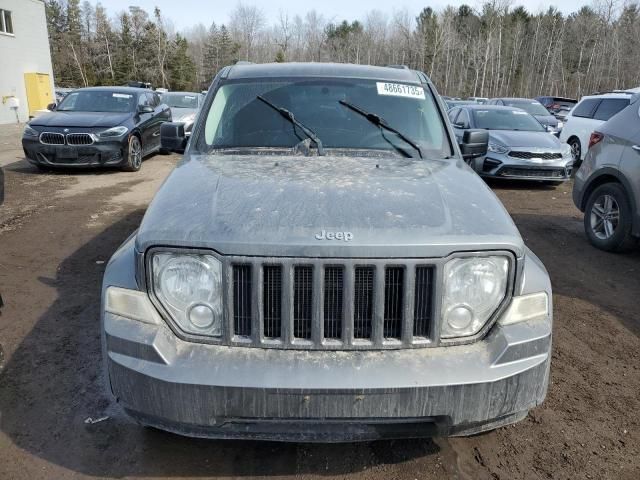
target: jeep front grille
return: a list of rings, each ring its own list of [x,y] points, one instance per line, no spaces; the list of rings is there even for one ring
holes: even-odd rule
[[[276,262],[263,262],[257,258],[233,258],[226,263],[227,277],[227,307],[230,344],[276,348],[348,350],[353,349],[377,349],[428,346],[432,344],[434,303],[435,267],[416,260],[400,263],[386,264],[380,261],[343,260],[337,264],[333,261],[299,259],[280,259]]]

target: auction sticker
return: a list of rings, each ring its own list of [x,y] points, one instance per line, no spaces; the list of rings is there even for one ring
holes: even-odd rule
[[[424,89],[419,86],[410,85],[394,83],[376,82],[378,95],[385,95],[403,97],[408,98],[425,99]]]

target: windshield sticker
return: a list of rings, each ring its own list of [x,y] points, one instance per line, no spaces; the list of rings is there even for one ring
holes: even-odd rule
[[[124,98],[129,99],[133,96],[129,94],[116,93],[112,93],[112,97],[115,98]]]
[[[385,95],[419,99],[425,99],[424,89],[418,86],[383,82],[376,82],[378,95]]]

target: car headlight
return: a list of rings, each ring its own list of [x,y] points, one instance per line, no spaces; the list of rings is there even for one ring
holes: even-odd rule
[[[100,138],[106,138],[119,137],[127,133],[128,132],[128,128],[124,126],[119,126],[111,128],[110,128],[101,132],[100,132],[96,135]]]
[[[507,293],[509,262],[507,256],[489,256],[485,257],[456,258],[449,261],[444,268],[444,290],[442,302],[441,338],[465,337],[474,335],[479,332],[501,304]]]
[[[28,125],[25,125],[24,131],[23,132],[23,136],[28,137],[38,137],[40,133]]]
[[[214,257],[210,255],[175,253],[155,253],[152,259],[152,286],[153,292],[158,300],[181,329],[188,333],[216,337],[221,337],[223,330],[222,279],[222,267],[220,262]]]
[[[571,147],[567,144],[563,144],[562,147],[562,153],[563,157],[571,157],[572,159],[572,154]]]
[[[488,151],[495,153],[503,154],[508,152],[509,148],[506,146],[498,143],[490,142],[488,144]]]

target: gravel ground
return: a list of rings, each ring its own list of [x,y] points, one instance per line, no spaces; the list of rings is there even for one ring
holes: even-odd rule
[[[152,195],[178,159],[175,155],[148,158],[140,172],[80,172],[40,173],[24,161],[19,142],[20,126],[9,126],[0,131],[0,163],[6,173],[6,203],[0,207],[0,288],[6,304],[0,319],[0,479],[79,478],[101,477],[148,478],[328,477],[374,479],[496,479],[543,478],[640,479],[640,252],[617,256],[594,250],[584,239],[581,214],[571,205],[571,184],[553,188],[534,184],[497,183],[491,185],[511,213],[528,245],[540,256],[551,273],[554,289],[554,345],[551,384],[546,402],[518,424],[472,438],[392,441],[345,445],[314,445],[208,441],[188,439],[136,426],[105,395],[101,373],[98,317],[100,284],[105,263],[119,244],[136,228]],[[106,420],[93,424],[84,423],[88,417]]]

